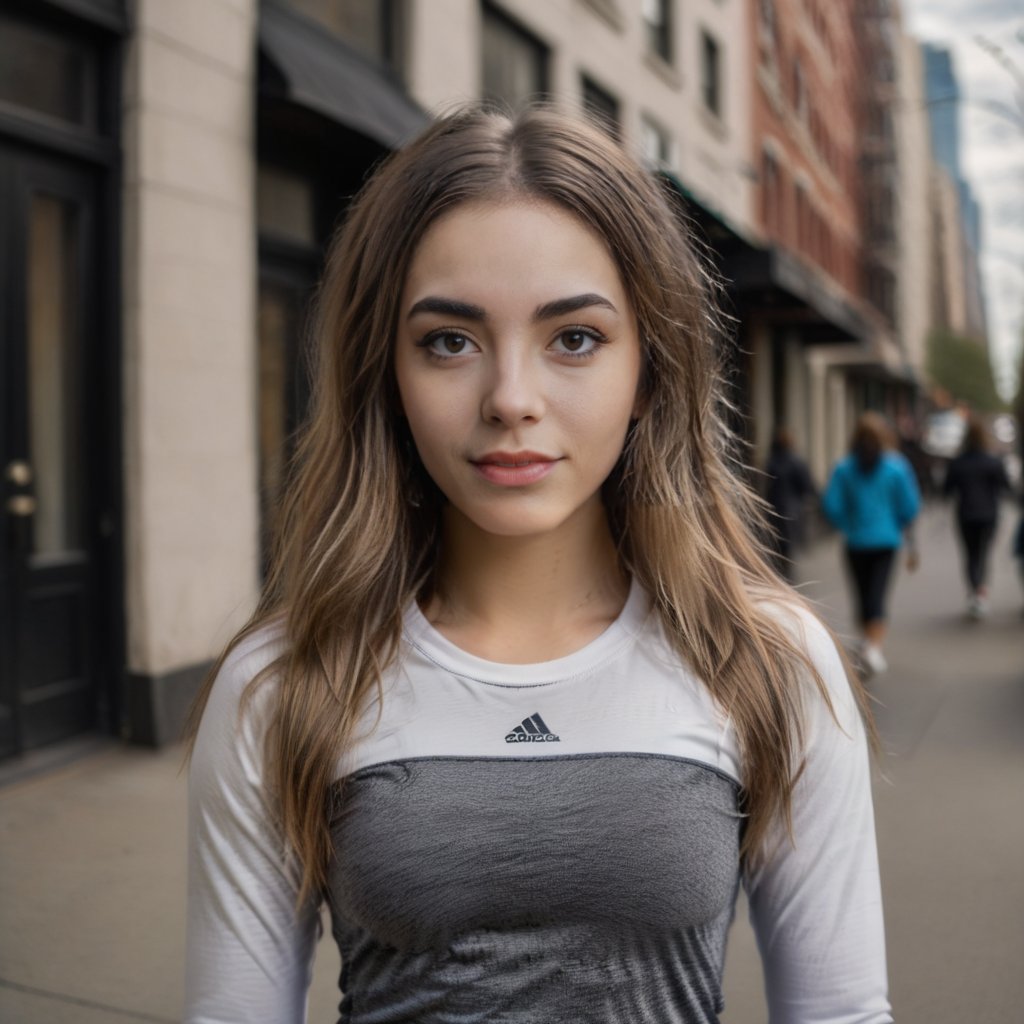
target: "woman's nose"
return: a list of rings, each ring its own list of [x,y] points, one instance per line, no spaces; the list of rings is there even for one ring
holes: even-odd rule
[[[481,413],[486,422],[508,426],[540,419],[545,411],[539,368],[533,365],[527,353],[519,352],[499,355],[494,361],[487,378],[482,396]]]

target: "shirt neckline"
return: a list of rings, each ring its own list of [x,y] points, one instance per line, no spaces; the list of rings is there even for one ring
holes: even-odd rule
[[[650,598],[634,578],[631,582],[626,601],[618,617],[599,635],[579,650],[553,660],[521,664],[510,664],[491,661],[467,652],[445,637],[428,621],[414,599],[406,609],[404,617],[404,632],[409,643],[432,662],[451,673],[480,682],[506,686],[534,686],[557,682],[585,674],[605,663],[638,634],[650,610]]]

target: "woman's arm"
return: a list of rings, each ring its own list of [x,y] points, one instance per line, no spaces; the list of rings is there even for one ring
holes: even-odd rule
[[[839,722],[838,726],[818,694],[807,693],[805,764],[793,794],[793,840],[780,824],[769,844],[767,860],[745,878],[752,918],[762,957],[771,1024],[886,1024],[892,1020],[887,993],[885,945],[871,790],[869,762],[865,733],[839,657],[829,635],[810,614],[800,613],[808,651],[826,683]]]
[[[274,803],[268,794],[263,766],[261,711],[266,709],[269,683],[260,690],[239,722],[238,712],[240,693],[266,659],[254,656],[246,642],[227,659],[214,685],[199,731],[189,771],[189,844],[185,1024],[298,1024],[306,1020],[306,1002],[318,926],[317,909],[311,904],[295,910],[301,871],[278,829]]]

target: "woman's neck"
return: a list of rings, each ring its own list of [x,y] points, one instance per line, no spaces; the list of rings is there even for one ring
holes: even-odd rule
[[[603,507],[595,503],[584,508],[555,531],[528,537],[503,537],[485,533],[451,507],[446,510],[437,591],[424,610],[427,618],[443,635],[463,649],[487,659],[509,663],[526,663],[550,660],[572,653],[596,638],[619,615],[628,593],[629,581],[622,571]]]

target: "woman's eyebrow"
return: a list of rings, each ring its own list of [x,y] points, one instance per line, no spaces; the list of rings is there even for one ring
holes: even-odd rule
[[[416,302],[409,311],[407,319],[421,313],[434,313],[478,321],[486,320],[486,314],[483,308],[475,305],[454,299],[432,296],[428,296]]]
[[[607,308],[614,313],[618,312],[616,308],[611,301],[596,293],[586,293],[580,295],[551,301],[540,306],[535,311],[532,318],[534,322],[561,316],[592,306],[599,306]]]

